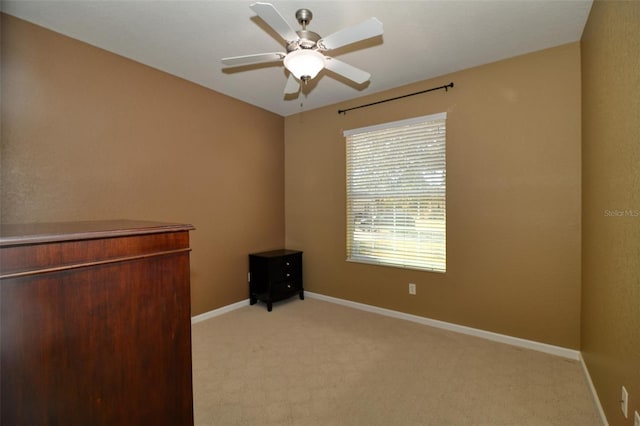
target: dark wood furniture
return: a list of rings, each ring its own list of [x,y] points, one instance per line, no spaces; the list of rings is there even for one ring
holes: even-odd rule
[[[250,281],[250,305],[254,304],[259,300],[267,303],[268,312],[272,311],[272,303],[289,297],[298,294],[300,299],[304,300],[304,293],[302,275],[302,252],[291,250],[282,249],[249,255]]]
[[[102,221],[52,224],[6,225],[0,227],[0,424],[6,425],[193,425],[189,264],[189,233],[193,226],[132,221]]]

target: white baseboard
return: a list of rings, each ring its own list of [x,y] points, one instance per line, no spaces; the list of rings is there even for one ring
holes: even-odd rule
[[[361,310],[418,323],[459,333],[475,336],[489,340],[546,353],[574,360],[580,360],[580,351],[566,348],[496,333],[423,317],[369,305],[315,293],[305,291],[305,296],[342,305]]]
[[[249,298],[241,301],[210,311],[195,316],[191,318],[191,323],[193,324],[215,317],[249,305]]]
[[[589,387],[594,401],[599,414],[602,421],[603,426],[608,426],[609,424],[599,398],[596,390],[591,378],[590,374],[581,354],[580,356],[580,362]]]

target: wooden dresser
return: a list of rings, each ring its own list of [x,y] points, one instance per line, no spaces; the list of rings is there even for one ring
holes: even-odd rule
[[[189,231],[195,229],[190,225],[132,221],[102,221],[48,224],[1,225],[0,234],[0,424],[10,425],[193,425],[189,261]]]

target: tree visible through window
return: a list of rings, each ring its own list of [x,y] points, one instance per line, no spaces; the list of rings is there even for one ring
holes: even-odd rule
[[[446,113],[442,113],[363,128],[344,131],[347,147],[347,260],[351,261],[446,272]]]

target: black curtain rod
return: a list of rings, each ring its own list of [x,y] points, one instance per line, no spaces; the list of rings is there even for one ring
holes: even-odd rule
[[[348,111],[371,106],[403,98],[425,93],[437,90],[445,89],[443,90],[448,91],[448,88],[454,88],[454,83],[452,82],[448,84],[438,87],[428,89],[421,91],[408,94],[375,102],[367,104],[345,109],[341,110],[338,110],[338,114],[344,114]]]

